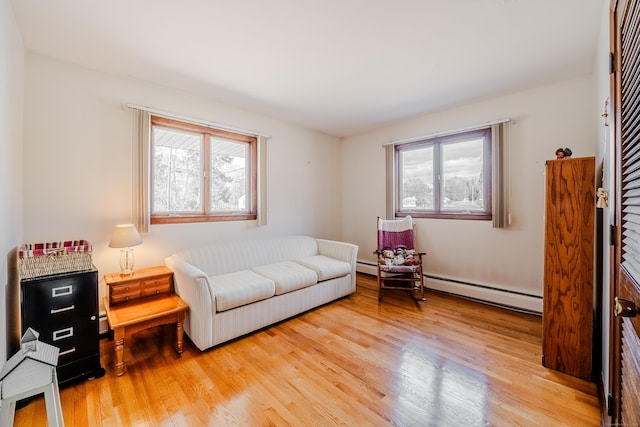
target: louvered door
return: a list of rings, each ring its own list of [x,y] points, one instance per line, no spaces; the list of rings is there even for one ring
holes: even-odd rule
[[[617,317],[611,320],[614,326],[613,335],[612,373],[614,401],[613,423],[617,425],[640,425],[640,320],[632,303],[640,305],[640,84],[640,0],[613,0],[612,5],[612,42],[615,60],[614,85],[614,106],[617,174],[616,189],[617,201],[616,205],[617,243],[614,270],[615,274],[613,289],[614,297],[626,299],[626,311],[619,300],[616,306]]]

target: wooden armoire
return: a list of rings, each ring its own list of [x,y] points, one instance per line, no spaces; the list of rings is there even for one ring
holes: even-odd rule
[[[584,379],[591,380],[593,375],[595,256],[595,218],[596,214],[595,167],[595,157],[550,160],[546,162],[545,231],[543,318],[543,348],[542,363],[546,367]]]

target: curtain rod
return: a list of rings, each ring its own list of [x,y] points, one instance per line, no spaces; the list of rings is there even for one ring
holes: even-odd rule
[[[391,145],[399,145],[419,141],[426,139],[458,133],[462,132],[475,130],[490,126],[496,124],[511,122],[512,119],[506,118],[497,120],[489,121],[474,125],[445,131],[435,132],[433,133],[415,137],[387,142],[382,144],[383,147]]]
[[[128,103],[125,106],[126,108],[144,111],[167,118],[169,118],[200,125],[225,130],[250,136],[263,137],[267,139],[271,139],[271,135],[266,134],[259,132],[248,130],[238,128],[200,119],[193,118],[176,114],[155,109],[148,107]]]

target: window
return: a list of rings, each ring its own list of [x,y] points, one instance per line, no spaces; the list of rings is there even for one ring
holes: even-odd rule
[[[156,116],[151,116],[151,150],[150,154],[151,172],[150,198],[151,208],[151,223],[195,222],[257,219],[257,138],[237,133]]]
[[[491,127],[483,129],[431,138],[395,146],[395,212],[395,216],[404,216],[409,214],[414,217],[492,220],[491,184],[492,176],[492,161],[491,150],[492,142]]]

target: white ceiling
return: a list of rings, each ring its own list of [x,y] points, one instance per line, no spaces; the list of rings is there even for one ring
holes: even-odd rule
[[[11,0],[26,50],[97,70],[137,78],[192,92],[235,106],[279,118],[339,137],[360,133],[392,121],[592,72],[604,0],[169,0]]]

